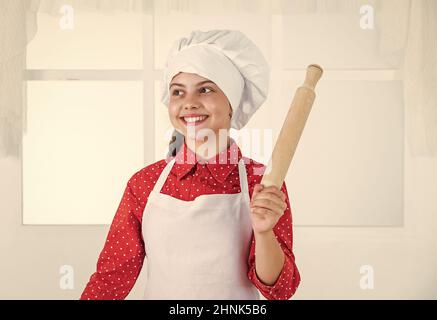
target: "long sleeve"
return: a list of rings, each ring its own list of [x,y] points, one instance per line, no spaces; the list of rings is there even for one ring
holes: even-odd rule
[[[109,230],[104,247],[99,256],[97,263],[97,268],[96,272],[92,274],[80,298],[82,300],[112,300],[125,299],[134,285],[142,267],[145,256],[145,251],[141,231],[141,219],[144,208],[144,202],[135,196],[131,184],[135,174],[128,182],[114,218]]]
[[[271,300],[288,300],[294,295],[300,283],[301,278],[297,267],[295,263],[295,258],[292,249],[293,241],[291,208],[285,183],[284,181],[281,190],[286,196],[286,203],[287,207],[278,222],[273,229],[275,235],[284,253],[285,259],[282,270],[278,278],[274,284],[270,286],[263,283],[257,276],[255,266],[255,239],[252,235],[252,239],[248,263],[248,277],[266,299]]]

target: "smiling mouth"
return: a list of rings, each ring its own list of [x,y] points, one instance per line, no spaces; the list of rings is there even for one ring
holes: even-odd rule
[[[209,117],[210,116],[204,115],[203,116],[193,117],[180,117],[180,118],[185,125],[192,126],[196,126],[201,124],[205,122]]]

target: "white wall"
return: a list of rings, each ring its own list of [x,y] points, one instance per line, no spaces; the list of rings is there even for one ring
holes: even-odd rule
[[[294,298],[299,299],[326,299],[330,298],[361,299],[426,299],[437,298],[437,257],[436,253],[437,207],[435,196],[437,176],[437,158],[412,158],[407,151],[405,157],[405,196],[404,203],[405,226],[393,228],[377,227],[371,228],[347,227],[343,228],[329,227],[294,227],[294,249],[297,261],[302,277],[302,283]],[[0,299],[75,299],[79,297],[86,282],[93,271],[108,230],[108,226],[21,226],[21,182],[19,160],[8,158],[0,160],[0,212],[3,220],[0,226],[0,250],[2,254],[2,262],[0,268]],[[66,264],[73,266],[75,273],[75,290],[61,290],[59,286],[59,267]],[[374,268],[375,281],[373,290],[361,290],[359,286],[360,275],[360,265],[371,264]],[[295,217],[302,213],[294,212]]]
[[[380,185],[403,186],[403,197],[389,192],[385,198],[371,198],[372,192],[367,193],[365,202],[361,199],[355,202],[357,209],[349,213],[352,218],[346,224],[355,226],[337,227],[329,223],[329,213],[340,221],[346,222],[338,213],[327,209],[320,197],[309,188],[301,195],[289,188],[294,222],[299,225],[294,227],[294,252],[302,280],[294,299],[374,299],[437,298],[437,257],[435,248],[437,243],[437,202],[435,198],[437,175],[437,158],[413,157],[404,138],[403,165],[396,179],[402,178],[400,182],[388,181],[389,176],[380,176]],[[0,299],[78,299],[95,266],[109,229],[107,225],[22,226],[22,192],[21,159],[0,159],[0,212],[2,219],[0,226]],[[349,81],[348,74],[365,81],[366,72],[363,77],[357,69],[351,73],[342,71],[354,65],[358,68],[389,68],[378,60],[378,55],[358,49],[344,59],[337,54],[345,51],[343,47],[330,46],[331,41],[320,41],[328,47],[323,50],[312,49],[309,58],[307,46],[298,44],[297,40],[305,41],[302,35],[318,37],[320,32],[308,28],[303,32],[292,24],[303,25],[302,17],[289,17],[283,25],[266,17],[255,19],[237,19],[232,15],[224,19],[214,19],[218,27],[232,27],[240,22],[240,29],[262,46],[271,62],[283,61],[289,64],[276,65],[274,72],[277,77],[280,68],[301,68],[309,62],[318,62],[329,69],[325,76],[326,82],[320,83],[314,111],[310,116],[293,164],[299,171],[290,176],[290,186],[296,184],[296,189],[315,177],[308,160],[312,153],[310,149],[324,133],[316,123],[323,123],[328,109],[334,113],[324,123],[341,123],[356,118],[342,114],[341,110],[363,110],[359,103],[347,109],[335,102],[349,103],[354,93],[350,89],[358,83],[350,83],[348,88],[329,85],[331,80]],[[158,18],[155,26],[161,42],[157,44],[155,68],[161,68],[170,42],[175,36],[162,16]],[[398,87],[368,92],[372,99],[394,103],[389,110],[403,110]],[[256,115],[250,125],[254,128],[265,128],[280,123],[281,115],[266,110]],[[60,268],[64,265],[74,267],[74,290],[60,290]],[[360,289],[360,268],[365,264],[374,268],[374,290]],[[292,84],[284,96],[281,86],[272,88],[273,98],[266,107],[270,109],[290,99],[296,87]],[[188,31],[203,23],[211,28],[216,27],[208,15],[199,20],[191,19],[193,25],[184,24],[185,19],[178,16],[174,23],[181,23]],[[165,125],[165,111],[156,111],[156,147],[160,144]],[[363,226],[374,221],[382,222],[386,216],[393,217],[386,226],[398,222],[397,217],[403,217],[403,224],[397,227]],[[379,155],[384,167],[401,163],[399,158],[393,159]],[[386,113],[378,124],[390,123],[397,124],[403,119],[397,114],[396,122]],[[348,134],[341,137],[343,145],[354,145],[356,136]],[[277,44],[285,39],[284,51],[271,49],[270,39]],[[374,167],[362,167],[360,173],[363,177],[375,174]],[[342,21],[340,30],[344,30],[343,39],[355,39],[343,25],[348,21]],[[384,205],[391,203],[403,203],[398,209],[387,212]],[[375,48],[374,40],[367,35],[365,48]],[[287,33],[288,39],[277,35],[278,24]],[[407,136],[408,132],[396,131],[398,140]],[[338,133],[339,127],[334,124],[330,134]],[[320,227],[311,226],[311,222],[323,221]],[[338,73],[329,73],[334,68],[344,69]],[[287,59],[279,60],[277,54],[287,55]],[[367,145],[367,154],[372,155],[372,146]],[[117,202],[121,199],[123,188],[121,184]],[[381,219],[375,220],[375,214],[382,215]],[[336,189],[336,180],[329,187]],[[178,32],[185,34],[186,30],[178,28]],[[387,79],[384,73],[376,77]],[[308,46],[318,42],[306,41]],[[406,113],[403,122],[409,122]],[[254,22],[262,32],[253,27]],[[302,79],[299,74],[293,80]],[[353,202],[349,197],[343,200]],[[311,200],[311,206],[304,205]],[[377,134],[385,134],[382,129]],[[372,100],[363,103],[371,104]]]

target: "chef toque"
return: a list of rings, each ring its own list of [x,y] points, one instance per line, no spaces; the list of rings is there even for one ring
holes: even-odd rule
[[[161,87],[162,92],[161,101],[168,107],[170,98],[169,85],[174,76],[181,72],[194,73],[212,81],[223,91],[230,103],[233,111],[231,121],[231,127],[238,130],[245,126],[251,117],[267,98],[270,76],[270,68],[262,53],[256,45],[239,30],[215,30],[205,31],[195,30],[186,38],[181,38],[173,43],[168,56],[164,71]]]

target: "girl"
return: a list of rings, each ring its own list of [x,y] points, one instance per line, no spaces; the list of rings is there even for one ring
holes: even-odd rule
[[[146,259],[147,282],[144,299],[259,299],[259,292],[269,300],[289,299],[295,292],[300,282],[300,277],[292,250],[292,220],[289,200],[285,183],[280,190],[273,186],[264,188],[260,183],[265,166],[243,156],[237,144],[229,135],[230,128],[240,129],[245,125],[256,110],[265,100],[268,88],[269,68],[259,49],[242,32],[230,30],[213,30],[204,32],[196,30],[189,37],[178,40],[172,47],[164,73],[162,102],[168,107],[169,118],[176,131],[170,144],[169,156],[138,171],[129,179],[122,199],[110,228],[105,245],[98,259],[96,272],[92,275],[80,299],[124,299],[133,287]]]

